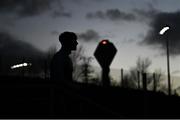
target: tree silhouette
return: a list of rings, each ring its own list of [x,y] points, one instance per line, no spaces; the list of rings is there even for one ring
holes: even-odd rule
[[[82,74],[81,75],[83,82],[87,83],[92,82],[89,80],[93,79],[92,74],[94,71],[91,66],[90,63],[92,59],[92,57],[82,57],[83,61],[82,65],[81,66],[81,70]]]
[[[78,48],[77,46],[77,50],[72,52],[70,56],[72,60],[73,64],[73,80],[79,81],[80,77],[82,73],[81,70],[81,66],[79,65],[81,65],[83,61],[82,57],[84,56],[84,51],[85,51],[82,45],[81,44]]]
[[[156,91],[160,88],[161,84],[161,82],[163,79],[162,80],[162,75],[163,73],[161,69],[157,69],[154,71],[153,78],[153,90]]]
[[[136,69],[142,73],[147,73],[148,71],[148,69],[152,63],[150,59],[148,58],[144,58],[138,57],[137,61],[136,62]]]
[[[136,62],[136,66],[131,68],[130,68],[129,72],[125,74],[122,83],[121,81],[121,86],[124,87],[136,88],[140,88],[141,84],[142,86],[142,80],[141,82],[142,75],[143,73],[147,73],[148,72],[148,68],[149,68],[152,62],[151,61],[149,58],[144,58],[138,57],[137,61]],[[147,84],[150,84],[152,80],[152,78],[148,78],[147,80]]]
[[[39,60],[39,65],[43,71],[45,80],[46,78],[50,78],[50,67],[51,61],[54,55],[57,51],[57,49],[55,45],[54,45],[50,47],[49,48],[46,52],[44,56],[44,57]]]
[[[92,83],[99,84],[99,79],[96,77],[92,75],[94,71],[91,65],[90,64],[90,63],[92,59],[92,57],[88,57],[84,55],[85,48],[84,50],[84,48],[81,44],[77,49],[77,50],[72,52],[70,56],[72,60],[73,64],[73,78],[75,81],[88,83]]]
[[[148,58],[144,58],[138,57],[137,61],[136,62],[136,68],[135,66],[134,70],[135,71],[131,70],[132,75],[131,73],[131,77],[134,77],[136,81],[136,82],[140,82],[141,84],[141,81],[138,81],[138,73],[137,75],[138,71],[141,77],[143,73],[148,73],[148,69],[152,63],[150,59]],[[151,77],[147,77],[147,86],[151,83],[152,79]]]
[[[57,49],[55,45],[53,46],[52,46],[48,49],[47,56],[47,57],[44,63],[45,67],[45,72],[44,70],[45,76],[45,78],[50,76],[50,67],[51,61],[54,55],[57,51]]]

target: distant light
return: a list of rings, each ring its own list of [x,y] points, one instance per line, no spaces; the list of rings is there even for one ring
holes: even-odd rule
[[[11,66],[11,69],[14,69],[24,67],[31,66],[33,64],[29,63],[21,63],[23,64],[19,64]]]
[[[169,31],[169,27],[165,27],[158,33],[161,35],[163,35],[168,29]]]

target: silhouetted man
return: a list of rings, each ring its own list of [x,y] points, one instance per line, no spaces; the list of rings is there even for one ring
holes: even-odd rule
[[[78,43],[77,41],[77,37],[75,33],[71,32],[65,32],[59,35],[59,42],[60,42],[62,46],[61,48],[54,56],[51,63],[51,80],[53,80],[59,83],[65,83],[72,82],[72,77],[73,67],[72,62],[69,56],[69,54],[70,54],[72,50],[76,50],[76,47]]]
[[[68,88],[74,88],[71,83],[73,82],[72,77],[73,67],[72,62],[69,56],[72,50],[76,50],[76,47],[78,43],[76,34],[72,32],[63,32],[63,33],[59,35],[59,42],[60,42],[62,46],[60,50],[54,55],[52,60],[51,63],[50,74],[51,80],[55,81],[56,85],[59,85],[53,89],[52,95],[52,113],[56,115],[60,114],[64,115],[68,113],[69,112],[69,108],[68,105],[70,104],[68,100],[67,93],[65,93],[71,89]],[[58,89],[61,88],[63,89]]]

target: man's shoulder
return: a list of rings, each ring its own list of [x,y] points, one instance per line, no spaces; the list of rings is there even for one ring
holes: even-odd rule
[[[59,51],[58,52],[54,54],[54,58],[59,58],[64,57],[63,53]]]
[[[63,62],[67,62],[69,58],[68,57],[67,55],[60,51],[58,51],[53,57],[53,61],[56,61],[61,62],[59,61]]]

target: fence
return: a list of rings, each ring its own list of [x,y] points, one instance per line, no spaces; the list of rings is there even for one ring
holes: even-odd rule
[[[145,90],[156,91],[156,92],[159,91],[166,93],[167,95],[168,93],[167,75],[164,74],[160,72],[158,73],[149,73],[143,72],[136,70],[132,70],[128,71],[128,70],[121,69],[120,71],[119,69],[120,76],[120,80],[119,85],[120,87],[129,88]],[[176,84],[172,82],[179,79],[178,78],[174,76],[171,76],[171,88],[172,88],[171,92],[172,94],[176,94],[176,90],[177,86],[178,85],[174,86]]]

